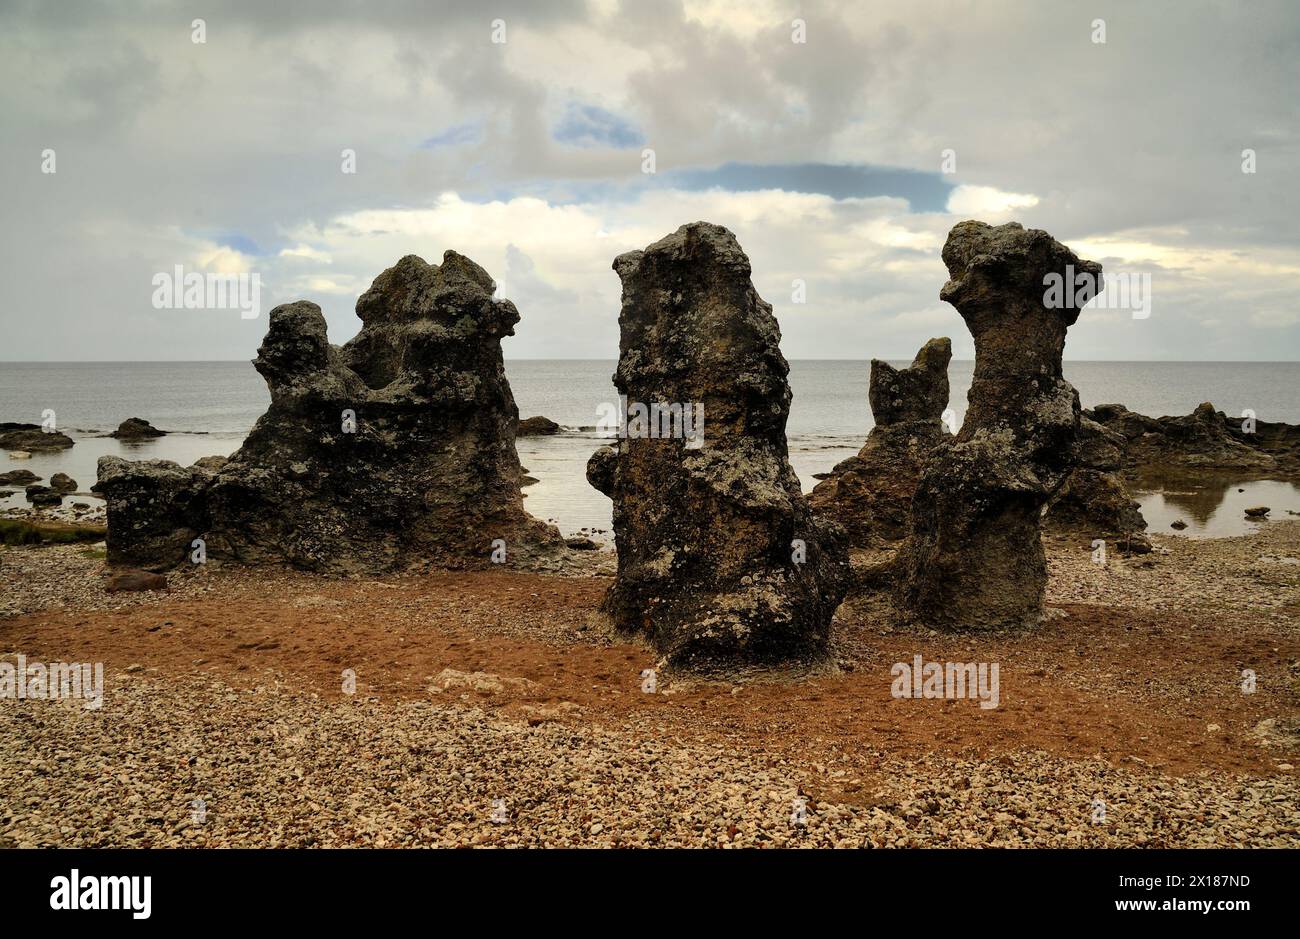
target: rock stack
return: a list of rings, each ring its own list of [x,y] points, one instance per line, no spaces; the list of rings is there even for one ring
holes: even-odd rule
[[[830,474],[814,488],[808,499],[817,514],[840,523],[846,530],[850,546],[863,548],[900,540],[908,534],[911,503],[925,463],[950,437],[943,428],[942,415],[948,404],[949,386],[947,371],[952,346],[948,338],[930,339],[920,350],[911,366],[900,371],[882,360],[871,361],[869,399],[875,422],[860,453],[837,464]]]
[[[481,266],[450,250],[439,267],[409,255],[381,274],[356,303],[363,330],[341,349],[328,343],[325,319],[316,304],[302,301],[276,307],[254,365],[268,383],[272,401],[239,450],[214,471],[151,462],[124,469],[102,459],[97,487],[108,498],[109,558],[116,561],[133,537],[127,527],[204,534],[208,555],[247,563],[284,562],[300,568],[337,573],[378,572],[432,563],[454,565],[487,561],[497,551],[510,561],[564,548],[559,532],[524,512],[514,435],[518,414],[503,368],[500,339],[511,334],[520,316],[511,301],[492,298],[496,286]],[[167,478],[155,518],[144,505],[131,509],[139,476]],[[175,563],[179,535],[157,542],[153,565]],[[131,562],[143,565],[155,542],[135,545]]]
[[[813,516],[788,459],[785,431],[791,398],[777,321],[752,285],[750,263],[730,230],[698,221],[645,248],[618,256],[613,265],[622,282],[620,359],[614,378],[627,418],[616,445],[597,450],[588,465],[588,480],[612,499],[619,570],[603,604],[618,628],[645,634],[671,664],[704,670],[738,664],[815,660],[823,654],[833,613],[843,595],[848,568],[840,529]],[[692,427],[679,420],[674,434],[673,415],[694,415]]]
[[[1062,377],[1062,354],[1067,331],[1100,284],[1101,265],[1081,259],[1046,233],[1012,223],[996,227],[970,220],[953,227],[941,254],[951,276],[939,296],[956,307],[975,339],[976,359],[967,412],[960,433],[926,466],[913,501],[911,531],[901,553],[901,600],[910,617],[935,627],[959,630],[1031,625],[1040,620],[1046,580],[1046,563],[1040,536],[1041,509],[1074,469],[1081,410],[1076,390]],[[1067,284],[1086,283],[1091,289],[1062,291],[1051,301],[1048,284],[1054,275]]]

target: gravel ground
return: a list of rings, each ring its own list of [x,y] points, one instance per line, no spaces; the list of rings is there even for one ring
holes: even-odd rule
[[[1300,615],[1300,523],[1282,521],[1251,537],[1203,541],[1156,535],[1153,554],[1093,565],[1088,544],[1049,538],[1049,602],[1069,607],[1039,634],[960,638],[895,632],[847,607],[840,627],[849,675],[796,685],[777,678],[745,690],[712,684],[693,700],[644,711],[635,680],[645,652],[588,628],[604,582],[567,567],[576,578],[495,573],[332,582],[297,572],[190,567],[171,573],[169,593],[107,594],[102,553],[90,545],[0,549],[0,658],[63,640],[64,655],[102,655],[110,662],[104,706],[92,712],[70,702],[0,701],[0,846],[804,845],[815,846],[1300,846],[1300,784],[1294,771],[1300,666],[1293,641]],[[892,711],[880,700],[889,661],[918,649],[933,657],[1004,662],[1010,704],[976,722],[959,709]],[[319,682],[352,661],[367,663],[358,694],[344,698]],[[1259,702],[1243,706],[1234,686],[1240,666],[1263,662]],[[612,554],[574,551],[587,573],[607,571]],[[1257,724],[1281,729],[1267,748],[1252,733]],[[317,671],[295,664],[310,653],[324,662]],[[807,824],[791,823],[802,797]],[[1236,758],[1243,745],[1264,758]]]
[[[1105,566],[1094,565],[1088,540],[1051,536],[1046,541],[1049,563],[1048,603],[1082,602],[1171,611],[1193,610],[1222,615],[1225,627],[1247,615],[1254,621],[1263,620],[1300,631],[1300,521],[1286,520],[1271,523],[1256,534],[1233,538],[1201,539],[1159,534],[1150,536],[1154,549],[1151,554],[1123,557],[1110,545]]]
[[[869,767],[811,767],[829,784],[867,782],[870,795],[848,803],[805,794],[806,825],[792,822],[807,768],[709,743],[662,739],[651,727],[619,733],[546,721],[535,724],[502,720],[457,703],[346,701],[331,703],[269,683],[246,692],[196,679],[189,686],[119,673],[98,712],[65,702],[25,702],[0,709],[0,846],[605,846],[628,845],[703,846],[1300,846],[1296,808],[1300,794],[1294,775],[1259,779],[1209,774],[1182,779],[1113,768],[1102,761],[1066,761],[1031,751],[982,762],[930,757]],[[1105,822],[1094,823],[1095,799],[1105,802]],[[195,817],[195,799],[204,800],[206,817]]]

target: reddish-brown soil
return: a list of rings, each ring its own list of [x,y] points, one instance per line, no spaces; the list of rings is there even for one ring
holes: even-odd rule
[[[1292,636],[1263,623],[1246,630],[1210,615],[1178,614],[1075,604],[1031,635],[958,636],[882,629],[841,614],[839,668],[819,674],[719,681],[660,680],[661,695],[641,693],[641,671],[656,664],[648,647],[606,636],[595,614],[608,580],[500,572],[408,576],[385,582],[303,580],[301,589],[283,589],[277,580],[260,587],[254,575],[216,574],[209,593],[164,595],[156,602],[103,612],[48,611],[0,620],[0,648],[22,650],[31,660],[104,662],[108,675],[136,664],[156,680],[203,671],[236,686],[278,681],[323,695],[341,695],[341,672],[355,670],[358,694],[385,700],[429,696],[432,676],[447,668],[529,680],[537,685],[467,695],[483,708],[524,718],[546,703],[573,702],[581,708],[544,718],[618,725],[650,722],[669,736],[711,740],[754,752],[782,753],[811,763],[841,756],[860,761],[930,753],[984,758],[1031,748],[1066,757],[1101,757],[1115,764],[1178,775],[1207,770],[1272,774],[1282,753],[1254,745],[1251,731],[1261,719],[1300,714],[1295,687],[1296,642]],[[919,653],[927,660],[999,663],[1001,706],[985,711],[974,701],[893,699],[890,667]],[[1240,674],[1247,667],[1258,675],[1258,691],[1243,695]],[[836,791],[834,797],[853,802],[854,791]]]

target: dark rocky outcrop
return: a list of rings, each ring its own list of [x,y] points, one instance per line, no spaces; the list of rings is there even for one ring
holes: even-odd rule
[[[816,513],[844,526],[850,546],[863,547],[901,540],[908,532],[912,499],[926,461],[949,439],[941,420],[949,398],[947,369],[951,356],[951,342],[946,338],[930,339],[918,353],[911,366],[900,371],[882,360],[871,361],[869,398],[875,422],[860,453],[841,462],[810,492],[809,501]]]
[[[76,492],[78,488],[78,482],[65,473],[54,473],[50,479],[50,486],[56,491],[62,494],[68,494]]]
[[[59,431],[46,431],[40,425],[34,424],[6,422],[0,425],[0,450],[34,452],[66,449],[74,446],[74,440]]]
[[[42,507],[57,506],[62,503],[62,494],[51,487],[40,485],[31,485],[26,487],[25,492],[27,501],[35,506]]]
[[[129,470],[101,460],[100,490],[108,499],[110,560],[128,560],[143,565],[174,563],[177,548],[193,531],[205,537],[208,556],[246,563],[279,563],[340,574],[384,571],[434,563],[461,565],[487,562],[501,540],[510,561],[564,549],[559,532],[524,512],[514,434],[518,415],[504,372],[500,343],[520,317],[511,301],[492,298],[496,286],[485,271],[469,259],[448,250],[440,267],[409,255],[381,274],[356,303],[362,331],[342,348],[330,345],[320,307],[304,300],[275,308],[254,365],[268,383],[272,404],[230,459],[206,458],[190,468],[142,463]],[[137,486],[148,476],[159,476],[160,503],[152,509],[137,499]]]
[[[1041,618],[1047,566],[1040,535],[1041,509],[1074,470],[1081,410],[1076,391],[1062,376],[1062,354],[1067,331],[1092,293],[1083,291],[1051,307],[1046,301],[1045,279],[1052,274],[1072,280],[1082,273],[1100,281],[1101,265],[1081,259],[1046,233],[1013,223],[996,227],[969,220],[953,227],[941,254],[950,276],[939,297],[957,308],[975,339],[976,361],[966,416],[959,434],[927,464],[913,500],[911,532],[900,553],[902,605],[910,618],[941,628],[967,630],[1030,625]]]
[[[705,669],[748,663],[815,660],[823,654],[832,616],[844,592],[847,569],[842,530],[813,516],[788,460],[785,430],[791,397],[777,322],[752,285],[750,262],[728,229],[697,221],[645,248],[618,256],[613,265],[622,282],[620,359],[613,381],[627,405],[627,434],[594,454],[588,465],[588,481],[612,499],[619,571],[603,603],[618,629],[646,634],[670,664]],[[637,432],[637,408],[655,403],[703,408],[702,441]]]
[[[122,422],[116,430],[108,435],[114,438],[128,440],[138,440],[149,439],[163,436],[167,433],[154,427],[147,421],[137,417],[132,417]]]
[[[1122,435],[1086,417],[1081,417],[1077,464],[1062,487],[1049,502],[1044,518],[1045,524],[1054,528],[1081,532],[1090,537],[1114,538],[1126,544],[1131,539],[1145,548],[1146,540],[1135,536],[1146,529],[1146,523],[1121,474],[1126,440]]]
[[[32,483],[37,482],[41,477],[31,471],[23,469],[6,472],[0,475],[0,484],[9,485],[26,485]]]
[[[1131,411],[1120,404],[1101,404],[1085,414],[1122,438],[1124,468],[1131,474],[1141,475],[1171,471],[1239,471],[1252,475],[1289,476],[1300,473],[1300,426],[1257,421],[1252,432],[1244,431],[1242,418],[1230,418],[1207,401],[1186,416],[1151,418]]]
[[[536,416],[520,420],[517,425],[516,432],[516,437],[554,435],[560,430],[560,425],[543,416]]]

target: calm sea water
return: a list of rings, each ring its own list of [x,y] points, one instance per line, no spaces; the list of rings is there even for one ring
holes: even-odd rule
[[[202,363],[0,363],[0,421],[41,422],[45,409],[55,410],[58,428],[78,441],[70,450],[17,462],[0,452],[0,472],[24,467],[45,478],[58,471],[70,474],[85,492],[94,482],[96,460],[105,453],[133,459],[168,459],[187,464],[204,455],[232,453],[270,401],[263,381],[246,361]],[[519,439],[520,460],[540,482],[525,489],[527,507],[534,515],[555,521],[567,534],[582,528],[608,529],[611,503],[585,481],[585,461],[600,442],[594,430],[599,404],[617,400],[611,380],[614,361],[519,360],[507,362],[507,372],[522,416],[544,415],[571,429],[554,437]],[[1078,388],[1084,407],[1114,401],[1151,416],[1188,413],[1206,399],[1231,415],[1251,408],[1260,420],[1300,423],[1300,363],[1170,363],[1066,362],[1066,377]],[[867,397],[869,362],[807,360],[791,362],[792,409],[787,429],[792,463],[807,490],[817,481],[813,477],[859,449],[872,423]],[[133,415],[171,432],[167,437],[135,446],[99,436]],[[974,363],[956,360],[950,365],[951,407],[961,422]],[[0,505],[25,505],[21,491]]]

